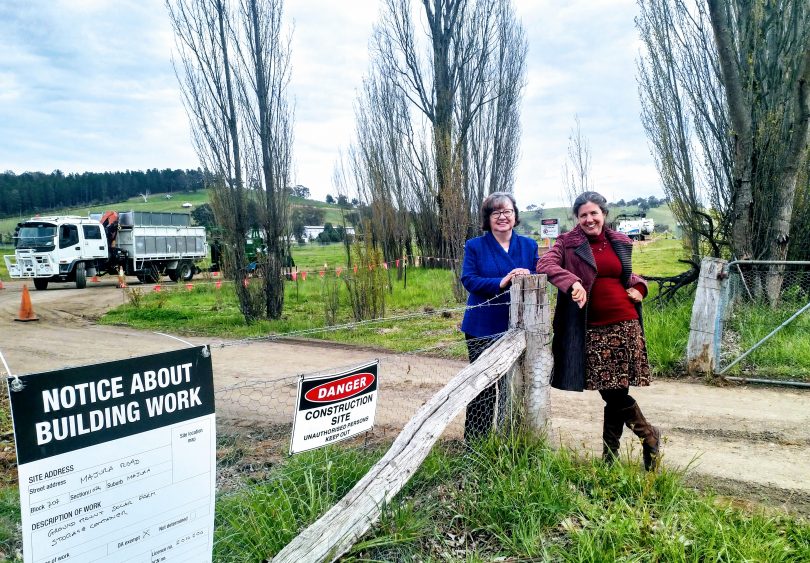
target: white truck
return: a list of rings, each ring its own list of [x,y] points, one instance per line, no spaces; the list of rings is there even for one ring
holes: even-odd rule
[[[640,218],[636,219],[632,219],[620,220],[617,225],[617,230],[625,234],[635,240],[644,240],[645,236],[651,235],[654,231],[655,224],[653,219],[649,218]]]
[[[50,282],[74,282],[78,289],[86,288],[87,276],[122,273],[136,277],[143,283],[154,283],[165,273],[174,281],[189,281],[198,270],[195,264],[207,256],[208,250],[204,227],[191,226],[190,215],[176,213],[130,212],[108,212],[87,217],[71,216],[36,217],[18,224],[15,233],[15,254],[4,257],[10,277],[20,279],[32,279],[37,290],[45,290]]]

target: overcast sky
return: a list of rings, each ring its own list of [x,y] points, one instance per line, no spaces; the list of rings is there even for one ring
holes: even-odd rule
[[[189,128],[171,63],[173,40],[163,0],[0,0],[0,170],[74,172],[158,168],[196,168],[199,164],[190,142]],[[553,204],[561,200],[562,169],[576,113],[593,154],[592,175],[597,189],[610,200],[662,194],[640,121],[635,69],[639,43],[633,20],[637,13],[636,0],[515,0],[516,10],[526,29],[529,45],[527,81],[522,108],[523,132],[515,192],[521,209],[531,203]],[[294,24],[292,94],[296,105],[294,182],[306,185],[319,200],[332,191],[331,178],[338,151],[352,142],[353,101],[368,64],[368,43],[378,10],[378,0],[286,0],[286,15]]]

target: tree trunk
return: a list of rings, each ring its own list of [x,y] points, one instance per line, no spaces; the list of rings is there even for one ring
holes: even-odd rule
[[[750,259],[752,252],[750,236],[753,225],[753,196],[752,185],[753,163],[753,136],[750,101],[745,95],[737,56],[734,43],[728,6],[724,0],[707,0],[708,7],[716,44],[733,130],[734,157],[733,168],[733,204],[732,247],[736,259]]]

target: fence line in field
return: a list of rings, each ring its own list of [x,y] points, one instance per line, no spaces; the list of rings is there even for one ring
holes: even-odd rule
[[[381,460],[374,465],[345,496],[283,548],[273,559],[276,563],[287,562],[334,561],[343,554],[378,520],[385,505],[391,501],[413,475],[452,420],[479,394],[515,368],[510,381],[507,410],[510,415],[504,422],[511,427],[518,423],[535,432],[543,432],[548,414],[548,395],[551,367],[546,279],[543,275],[521,278],[514,283],[511,292],[510,321],[511,329],[473,363],[464,368],[437,393],[410,419]]]

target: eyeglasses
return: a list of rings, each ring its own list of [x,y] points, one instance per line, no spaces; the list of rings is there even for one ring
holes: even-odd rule
[[[491,216],[497,218],[502,217],[511,218],[514,214],[514,210],[512,209],[504,209],[500,210],[496,210],[492,211]]]

